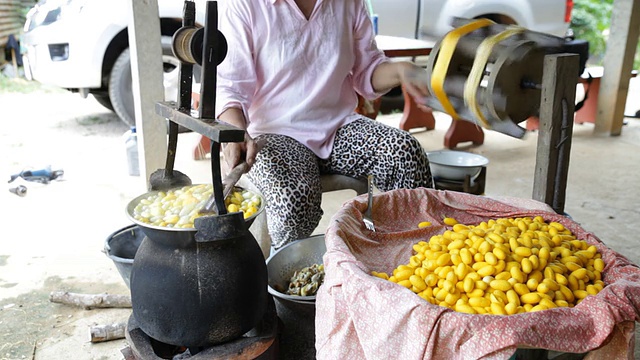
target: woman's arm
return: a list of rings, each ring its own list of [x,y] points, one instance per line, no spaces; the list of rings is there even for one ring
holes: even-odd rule
[[[247,119],[244,114],[250,106],[255,87],[255,64],[252,57],[252,24],[249,16],[251,12],[248,6],[251,2],[243,1],[229,1],[222,2],[220,9],[219,30],[225,35],[229,48],[226,58],[217,68],[216,113],[218,119],[243,130],[247,129]],[[254,164],[257,151],[255,143],[245,131],[245,142],[224,144],[223,149],[224,159],[230,170],[245,160],[250,167]]]
[[[220,3],[219,30],[224,34],[228,45],[228,50],[225,59],[217,68],[216,99],[216,117],[219,118],[227,109],[238,108],[245,112],[249,110],[255,90],[256,78],[256,65],[252,56],[253,25],[250,19],[251,10],[247,7],[250,2],[244,1],[234,1],[230,0]],[[244,123],[238,121],[245,118],[241,114],[229,115],[233,118],[224,120],[246,130]]]
[[[236,165],[240,164],[244,159],[250,167],[254,164],[256,156],[259,150],[258,144],[245,132],[245,141],[238,143],[226,143],[223,149],[224,158],[229,169],[233,169]],[[219,115],[218,119],[229,124],[245,130],[247,126],[245,117],[241,109],[236,107],[229,107]]]
[[[419,66],[407,61],[399,61],[395,62],[391,61],[387,61],[380,64],[376,67],[372,75],[372,85],[376,92],[386,92],[406,82],[408,77],[407,75],[412,72],[424,71]]]
[[[422,103],[423,97],[428,95],[428,90],[426,84],[426,73],[422,68],[412,62],[404,61],[393,62],[388,61],[379,64],[375,69],[372,75],[372,85],[375,91],[381,93],[386,92],[395,87],[401,85],[415,98],[418,103]]]
[[[218,119],[241,129],[246,130],[247,126],[246,124],[246,120],[243,113],[241,109],[237,107],[229,107],[221,113],[218,117]]]

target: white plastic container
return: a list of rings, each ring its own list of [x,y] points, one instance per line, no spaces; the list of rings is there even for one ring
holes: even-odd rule
[[[138,146],[136,128],[131,126],[131,129],[124,134],[126,150],[128,170],[129,175],[134,176],[140,176],[139,165]]]

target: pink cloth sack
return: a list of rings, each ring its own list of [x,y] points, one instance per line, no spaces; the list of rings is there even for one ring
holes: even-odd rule
[[[595,235],[584,230],[575,222],[554,212],[546,204],[531,200],[511,198],[494,199],[462,193],[424,189],[391,191],[374,196],[373,217],[377,232],[368,231],[363,225],[362,214],[366,208],[366,196],[360,196],[346,203],[332,219],[325,237],[327,251],[324,257],[326,277],[316,297],[316,347],[318,359],[509,359],[518,348],[535,348],[576,353],[589,352],[589,359],[633,359],[635,321],[640,321],[640,269],[623,256],[606,247]],[[606,265],[602,275],[606,287],[595,296],[589,296],[573,308],[560,308],[508,316],[464,314],[428,303],[412,292],[396,284],[369,275],[372,270],[389,273],[400,264],[406,264],[412,253],[412,245],[441,233],[448,227],[441,222],[444,217],[452,217],[465,224],[475,224],[492,219],[507,217],[534,217],[539,215],[546,220],[560,222],[577,237],[597,247]],[[429,221],[434,225],[421,229],[416,228],[420,221]]]

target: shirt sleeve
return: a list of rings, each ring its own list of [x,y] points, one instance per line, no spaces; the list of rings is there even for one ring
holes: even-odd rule
[[[372,76],[375,69],[378,65],[389,60],[384,54],[382,50],[378,49],[375,39],[374,29],[367,9],[363,1],[356,1],[356,17],[354,33],[354,47],[355,59],[354,66],[352,70],[354,89],[366,99],[374,99],[384,94],[384,92],[376,92],[373,87],[372,82]]]
[[[255,92],[256,76],[255,62],[253,56],[251,12],[245,0],[227,0],[222,3],[219,21],[219,29],[227,40],[228,50],[226,57],[217,68],[217,84],[216,117],[230,107],[241,108],[246,118],[249,122],[247,116],[248,110]]]

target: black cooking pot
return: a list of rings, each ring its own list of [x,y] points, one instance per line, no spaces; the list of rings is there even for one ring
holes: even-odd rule
[[[222,343],[239,337],[257,325],[266,310],[268,296],[267,287],[267,270],[262,252],[243,217],[242,212],[221,215],[196,218],[196,229],[174,229],[148,225],[132,219],[146,235],[135,256],[131,276],[131,290],[133,315],[142,330],[152,338],[168,344],[191,347],[203,347]],[[135,198],[128,206],[128,211],[137,204]]]

